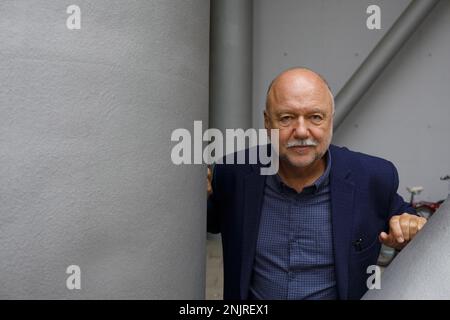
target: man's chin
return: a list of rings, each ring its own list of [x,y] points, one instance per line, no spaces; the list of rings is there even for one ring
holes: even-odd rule
[[[315,160],[310,158],[308,159],[296,159],[292,157],[288,157],[286,160],[288,165],[292,167],[299,168],[304,168],[310,166],[314,161]]]

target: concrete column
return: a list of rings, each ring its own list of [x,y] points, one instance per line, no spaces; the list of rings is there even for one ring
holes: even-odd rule
[[[5,0],[0,5],[0,261],[0,299],[200,299],[204,297],[205,229],[205,192],[205,168],[200,166],[175,166],[171,161],[171,132],[177,128],[192,129],[194,120],[208,121],[209,0],[180,0],[170,1],[140,0],[136,1],[102,0],[47,1]],[[71,265],[78,265],[81,271],[81,289],[68,290],[66,269]],[[69,27],[77,24],[71,17],[76,11],[65,12],[70,3],[81,9],[81,29],[69,30],[65,22],[69,17]]]
[[[253,0],[211,0],[211,33],[210,108],[210,127],[222,130],[229,128],[241,128],[246,129],[251,127],[252,113],[252,40],[253,6]]]

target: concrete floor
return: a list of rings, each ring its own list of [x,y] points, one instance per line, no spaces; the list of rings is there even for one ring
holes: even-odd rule
[[[207,243],[206,266],[206,287],[205,296],[206,300],[223,300],[223,267],[222,250],[221,241],[219,236],[208,235]]]

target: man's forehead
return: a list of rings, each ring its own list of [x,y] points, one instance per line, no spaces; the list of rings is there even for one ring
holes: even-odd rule
[[[331,97],[327,89],[318,87],[310,86],[289,86],[280,88],[275,86],[267,98],[270,105],[277,106],[300,106],[298,105],[314,107],[313,106],[321,107],[325,107],[329,105],[332,101],[330,101]]]
[[[315,102],[320,105],[327,105],[331,104],[331,108],[334,109],[334,99],[330,89],[327,83],[323,77],[311,70],[302,68],[294,68],[283,72],[273,80],[269,87],[266,98],[266,109],[271,109],[273,105],[285,103],[289,100],[295,102],[308,101],[310,104]]]
[[[327,112],[328,108],[329,107],[323,106],[312,106],[298,107],[296,108],[294,107],[276,106],[273,110],[275,114],[292,113],[303,113],[307,114],[308,113],[319,113],[323,114]]]

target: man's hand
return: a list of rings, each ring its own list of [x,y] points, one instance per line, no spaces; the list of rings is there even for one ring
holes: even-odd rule
[[[389,222],[390,229],[388,234],[385,232],[380,232],[379,239],[382,244],[392,247],[398,250],[402,249],[408,242],[414,238],[418,231],[420,231],[427,221],[425,218],[413,215],[406,213],[401,214],[403,215],[396,215],[391,218]]]
[[[207,195],[210,196],[208,195],[212,194],[212,185],[211,187],[212,174],[210,169],[208,166],[207,177]]]

